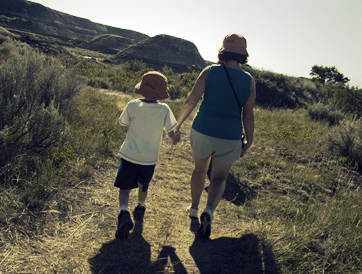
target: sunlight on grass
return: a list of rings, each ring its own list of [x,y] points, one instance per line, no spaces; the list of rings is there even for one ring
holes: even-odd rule
[[[37,64],[43,72],[29,80],[26,73],[15,74],[6,68],[0,72],[6,92],[27,87],[16,83],[49,83],[60,78],[52,92],[62,90],[65,99],[52,103],[53,95],[38,106],[40,110],[29,116],[18,94],[10,94],[5,101],[0,99],[2,113],[24,113],[21,117],[6,120],[0,129],[1,167],[0,176],[4,183],[0,184],[0,248],[0,273],[118,273],[244,273],[360,273],[362,269],[362,223],[361,170],[362,148],[361,118],[342,113],[333,106],[315,103],[321,99],[338,100],[334,96],[349,90],[333,90],[318,86],[311,81],[246,67],[255,76],[259,90],[255,112],[255,137],[253,145],[232,167],[224,194],[215,212],[210,239],[200,239],[194,235],[193,222],[184,211],[191,201],[190,180],[194,166],[189,134],[195,110],[185,122],[180,143],[172,147],[164,134],[158,163],[149,189],[144,222],[136,223],[129,239],[122,241],[114,239],[118,209],[118,194],[113,184],[119,163],[118,151],[126,135],[126,129],[119,125],[118,118],[129,101],[140,96],[134,92],[134,85],[148,68],[139,60],[116,66],[68,58],[61,59],[63,66],[55,59],[45,59],[26,46],[0,38],[0,67],[17,65],[16,71],[23,71],[19,56],[30,58],[29,64]],[[164,66],[162,71],[167,74],[171,98],[163,101],[169,105],[176,117],[199,72],[185,73],[185,85],[180,85],[179,74]],[[6,144],[18,133],[8,131],[14,125],[26,133],[31,124],[48,139],[58,134],[62,138],[60,143],[54,143],[53,149],[40,145],[38,154],[31,149],[30,138],[24,138],[23,150],[15,146],[11,150]],[[59,126],[50,131],[42,130],[32,118],[39,118],[43,125],[52,118]],[[206,205],[209,181],[206,180],[200,203],[201,211]],[[136,206],[138,199],[136,190],[130,193],[130,212]],[[76,53],[100,58],[109,56],[75,49]],[[80,92],[77,87],[77,74],[83,83]],[[350,105],[345,101],[338,101],[346,110]],[[65,85],[64,78],[69,79],[69,88],[64,90]],[[40,109],[46,104],[53,106],[45,111]],[[23,151],[34,154],[27,158]],[[359,90],[352,89],[353,94],[358,94]],[[262,95],[279,95],[271,98]],[[31,121],[22,123],[22,118]]]

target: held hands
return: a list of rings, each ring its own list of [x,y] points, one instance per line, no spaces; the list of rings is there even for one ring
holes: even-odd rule
[[[179,141],[180,143],[181,135],[181,131],[180,133],[179,129],[174,129],[176,130],[172,131],[169,133],[168,134],[169,139],[171,144],[176,145]]]
[[[181,140],[181,132],[178,127],[177,129],[176,127],[175,134],[177,143],[178,142],[182,141]]]

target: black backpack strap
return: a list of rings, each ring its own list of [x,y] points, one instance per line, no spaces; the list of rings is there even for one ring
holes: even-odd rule
[[[226,74],[228,79],[233,91],[235,97],[238,105],[240,109],[240,118],[241,120],[241,115],[242,107],[239,100],[238,99],[238,98],[235,91],[234,87],[232,83],[226,67],[226,66],[223,65]],[[244,148],[244,133],[242,133],[242,138],[243,146]]]
[[[240,113],[242,111],[242,107],[239,101],[235,91],[234,87],[232,83],[226,67],[223,65],[226,74],[228,79],[233,91],[235,97],[238,105],[240,109]]]

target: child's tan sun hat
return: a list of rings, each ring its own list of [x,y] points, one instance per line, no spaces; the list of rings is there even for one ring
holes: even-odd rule
[[[247,49],[247,44],[246,40],[242,35],[236,34],[229,34],[224,38],[222,46],[219,50],[219,53],[223,51],[228,52],[230,52],[244,55],[248,55]]]
[[[162,74],[156,71],[151,71],[146,73],[142,76],[142,80],[135,87],[135,91],[141,95],[144,96],[149,99],[154,100],[162,100],[168,98],[169,96],[167,84],[167,78]]]

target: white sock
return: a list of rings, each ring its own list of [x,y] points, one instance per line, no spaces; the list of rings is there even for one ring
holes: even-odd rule
[[[128,211],[128,205],[123,205],[121,206],[120,207],[120,211],[124,210],[127,211]]]
[[[138,204],[143,207],[145,207],[145,201],[138,200]]]
[[[211,211],[213,215],[214,210],[211,206],[207,206],[207,209],[208,207]]]

